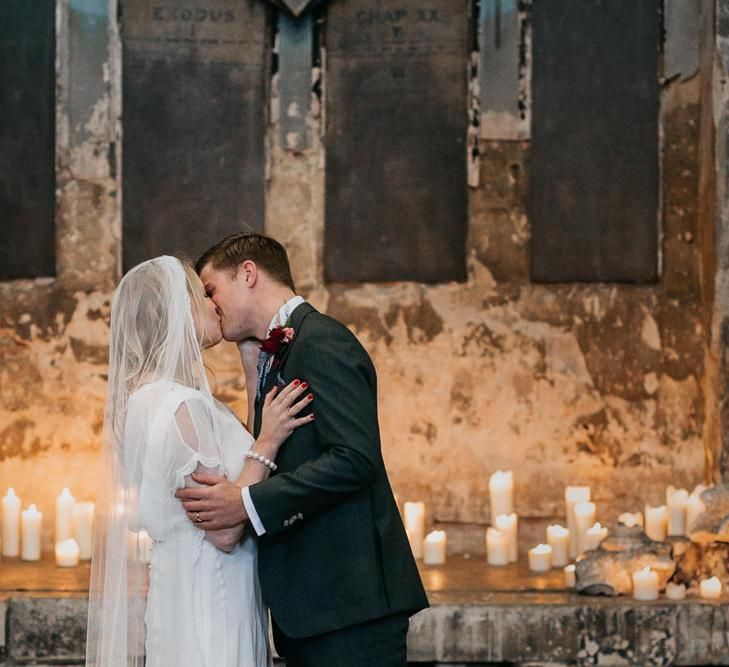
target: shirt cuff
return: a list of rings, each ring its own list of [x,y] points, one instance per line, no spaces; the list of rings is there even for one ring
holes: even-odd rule
[[[242,500],[250,521],[257,535],[260,536],[266,533],[266,531],[257,512],[250,495],[249,487],[247,485],[241,489]]]

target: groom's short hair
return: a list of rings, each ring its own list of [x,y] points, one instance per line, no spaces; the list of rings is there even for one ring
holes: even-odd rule
[[[227,269],[235,273],[244,261],[252,261],[274,279],[295,291],[294,283],[291,272],[286,250],[279,242],[272,238],[260,234],[250,233],[238,233],[226,237],[206,251],[196,262],[195,267],[198,275],[207,264],[211,264],[216,269]]]

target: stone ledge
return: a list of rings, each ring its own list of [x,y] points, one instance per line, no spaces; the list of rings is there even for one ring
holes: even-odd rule
[[[480,560],[452,557],[444,567],[424,567],[420,570],[433,606],[412,618],[409,639],[409,661],[420,667],[471,667],[508,664],[526,667],[611,665],[627,667],[729,665],[729,597],[716,603],[699,600],[640,602],[625,597],[611,598],[585,597],[561,588],[561,572],[556,570],[545,575],[532,575],[523,563],[505,568],[488,568]],[[87,607],[88,567],[64,570],[48,562],[32,565],[5,561],[0,568],[0,666],[83,665]]]

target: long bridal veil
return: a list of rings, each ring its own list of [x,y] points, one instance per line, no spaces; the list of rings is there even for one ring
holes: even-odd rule
[[[98,667],[144,666],[145,632],[144,618],[147,589],[147,520],[140,517],[140,493],[149,470],[147,458],[155,448],[164,446],[148,421],[137,419],[131,425],[127,423],[131,396],[145,387],[161,380],[193,389],[212,413],[213,402],[192,317],[189,280],[182,264],[176,258],[164,256],[140,264],[125,275],[116,289],[112,303],[108,385],[102,450],[102,471],[97,499],[88,619],[86,665]],[[146,480],[147,484],[164,482],[164,475],[158,480]],[[167,632],[174,633],[176,628],[166,628]],[[168,497],[174,489],[165,489]],[[211,458],[218,452],[209,452]]]

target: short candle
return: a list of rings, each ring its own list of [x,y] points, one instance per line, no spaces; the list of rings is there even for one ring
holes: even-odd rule
[[[556,524],[548,526],[546,532],[547,542],[552,549],[552,565],[556,567],[566,566],[569,561],[570,531],[561,525]]]
[[[518,562],[518,517],[514,512],[508,515],[504,514],[496,517],[495,524],[496,529],[506,534],[508,543],[509,562]]]
[[[575,564],[570,564],[564,567],[565,587],[568,588],[574,588],[576,585],[576,568]]]
[[[708,579],[702,580],[700,583],[700,597],[706,599],[718,599],[721,597],[722,589],[722,582],[715,576]]]
[[[689,498],[688,490],[683,489],[679,489],[669,486],[666,493],[668,512],[668,523],[667,534],[670,536],[680,536],[685,535],[686,530],[687,505]]]
[[[551,562],[552,548],[546,544],[540,544],[529,550],[529,567],[531,571],[538,572],[543,572],[548,571],[551,567]]]
[[[603,527],[598,521],[585,532],[585,551],[597,549],[602,541],[608,536],[608,528]]]
[[[428,565],[437,565],[444,564],[446,560],[446,553],[447,537],[445,531],[433,531],[427,535],[424,541],[423,552],[423,562]]]
[[[74,567],[78,565],[79,561],[79,546],[75,539],[71,538],[56,543],[55,552],[56,560],[56,564],[61,567]]]
[[[621,514],[618,518],[618,523],[630,528],[637,526],[643,527],[643,516],[642,512],[632,513],[626,512]]]
[[[646,567],[637,571],[632,574],[633,590],[633,597],[637,600],[655,600],[658,598],[659,586],[658,574],[650,569],[650,567]]]
[[[644,531],[649,538],[656,541],[664,541],[666,537],[667,525],[667,509],[665,505],[654,507],[646,505],[645,510],[645,527]]]
[[[509,561],[508,536],[504,533],[492,527],[488,527],[486,533],[487,561],[490,565],[500,566],[507,565]]]

